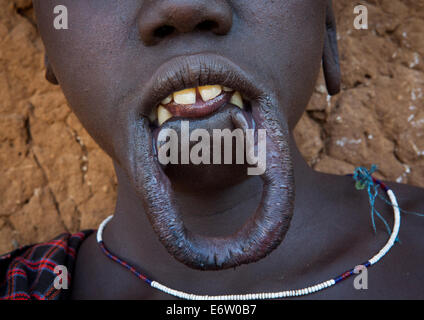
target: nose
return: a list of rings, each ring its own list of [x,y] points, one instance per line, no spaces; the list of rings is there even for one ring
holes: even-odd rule
[[[196,31],[204,31],[211,32],[218,35],[225,35],[231,30],[232,24],[232,9],[226,0],[149,0],[143,2],[138,19],[139,30],[142,41],[147,45],[153,45],[174,34],[180,33],[186,33]]]

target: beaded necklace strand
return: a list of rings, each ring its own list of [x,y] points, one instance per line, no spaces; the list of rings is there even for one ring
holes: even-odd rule
[[[358,268],[368,268],[375,264],[386,255],[388,251],[392,248],[396,241],[398,236],[400,225],[400,212],[396,198],[393,192],[382,182],[374,178],[369,174],[359,178],[360,183],[370,184],[374,183],[378,185],[387,193],[394,211],[394,227],[386,244],[379,252],[366,262],[331,279],[302,289],[288,290],[279,292],[259,293],[228,295],[217,295],[213,296],[207,295],[200,295],[182,292],[168,287],[156,281],[151,280],[140,272],[133,266],[109,251],[106,247],[102,239],[103,231],[108,222],[112,219],[113,215],[105,219],[100,225],[97,232],[97,242],[104,253],[111,259],[126,268],[137,277],[152,287],[163,292],[178,298],[192,300],[253,300],[278,299],[308,295],[331,287],[357,273]]]

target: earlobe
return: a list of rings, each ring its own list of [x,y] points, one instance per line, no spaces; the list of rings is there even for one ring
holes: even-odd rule
[[[57,79],[55,75],[51,65],[49,62],[47,54],[45,54],[44,59],[45,66],[46,70],[45,76],[46,80],[55,85],[57,85],[59,84]]]
[[[339,59],[337,40],[337,36],[336,23],[333,11],[332,2],[333,1],[329,0],[327,5],[326,28],[326,33],[323,54],[323,67],[326,84],[329,95],[334,95],[340,92],[341,81],[341,77]]]

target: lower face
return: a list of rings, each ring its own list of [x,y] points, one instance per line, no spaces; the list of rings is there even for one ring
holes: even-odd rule
[[[224,12],[231,18],[226,30],[217,34],[207,24],[191,30],[167,32],[165,27],[170,12],[195,9],[202,1],[160,1],[154,2],[137,0],[117,1],[91,0],[34,1],[38,23],[50,63],[72,109],[90,134],[96,141],[128,175],[134,189],[142,200],[153,228],[164,245],[175,258],[191,268],[213,270],[233,267],[261,259],[278,246],[283,239],[293,212],[294,184],[292,174],[292,166],[288,144],[290,132],[303,112],[312,92],[321,62],[324,35],[326,0],[246,1],[205,1],[205,10]],[[189,165],[176,164],[163,167],[157,161],[157,139],[159,132],[165,128],[176,128],[183,121],[189,121],[191,133],[194,129],[234,129],[261,128],[267,130],[267,169],[263,176],[266,191],[260,208],[238,233],[225,239],[198,237],[190,233],[182,222],[173,197],[173,189],[212,192],[249,178],[243,165]],[[57,30],[53,28],[54,8],[59,4],[68,8],[69,30]],[[149,31],[145,17],[160,17],[156,28]],[[193,17],[182,14],[178,22],[188,26]],[[247,126],[239,125],[246,119]]]

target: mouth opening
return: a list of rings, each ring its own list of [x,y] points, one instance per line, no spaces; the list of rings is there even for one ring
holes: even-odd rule
[[[175,91],[169,95],[153,108],[149,116],[150,123],[153,128],[157,128],[161,126],[167,121],[175,117],[191,119],[199,119],[209,116],[218,111],[227,104],[231,104],[247,112],[251,111],[251,104],[239,91],[217,84],[212,85],[207,85]]]

